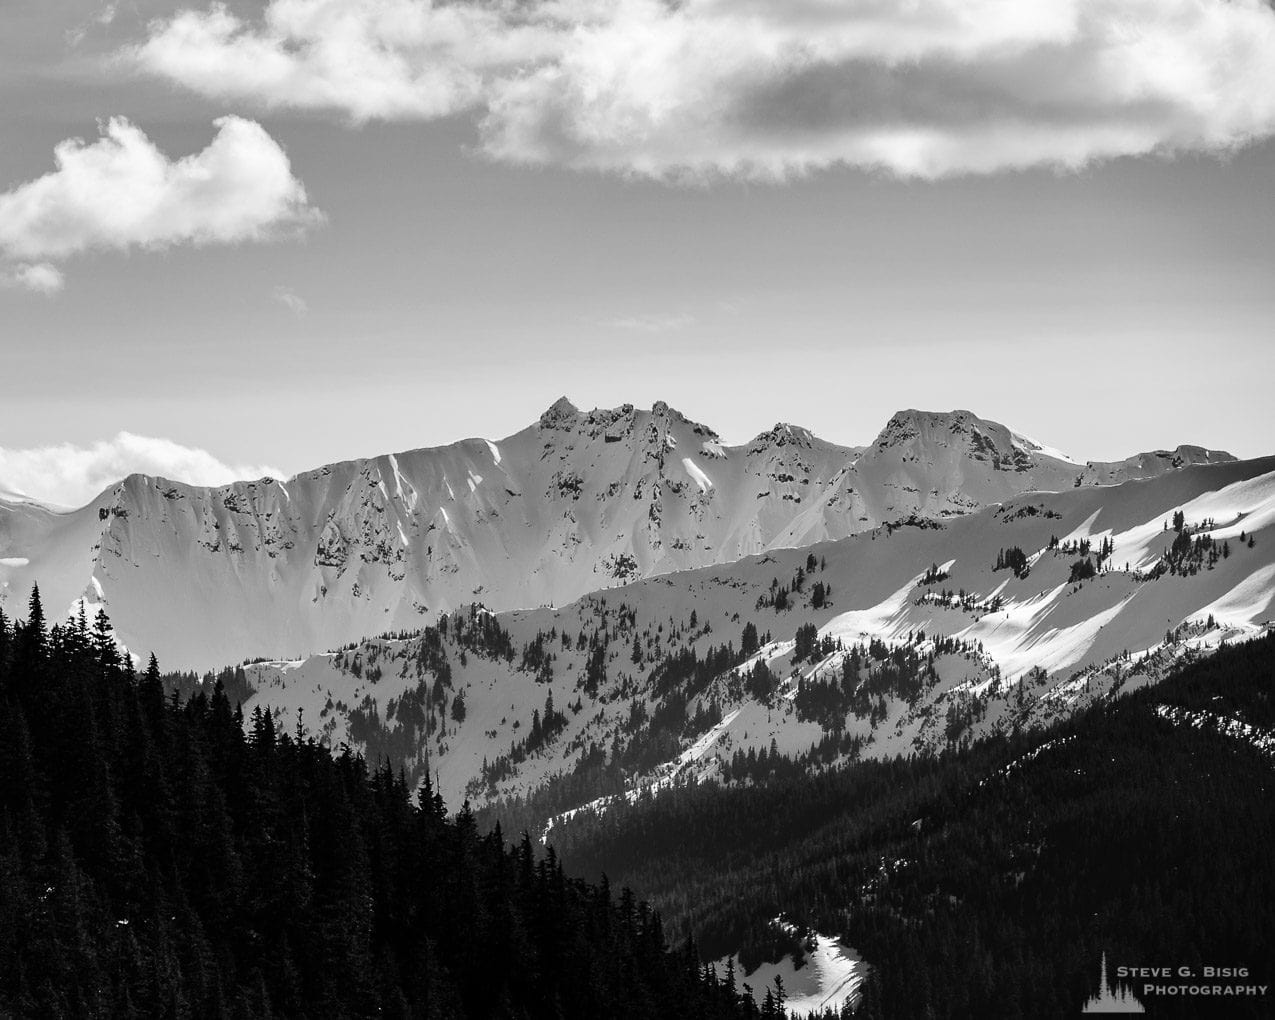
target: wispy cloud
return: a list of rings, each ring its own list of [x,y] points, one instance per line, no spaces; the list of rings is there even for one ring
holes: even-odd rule
[[[118,11],[116,3],[108,3],[102,6],[87,19],[68,31],[65,36],[69,46],[76,47],[83,41],[93,27],[107,27],[115,21]]]
[[[199,485],[221,485],[236,480],[268,476],[282,478],[284,473],[267,465],[227,464],[201,448],[185,446],[168,439],[142,436],[122,431],[112,438],[84,446],[65,444],[23,449],[0,448],[0,487],[59,505],[78,506],[85,504],[109,486],[132,473],[141,473]]]
[[[156,22],[147,38],[124,54],[138,68],[209,96],[275,108],[333,110],[352,121],[430,119],[470,110],[477,122],[482,150],[495,159],[670,178],[727,176],[776,181],[832,165],[851,165],[906,177],[929,178],[1038,166],[1075,167],[1118,156],[1230,149],[1275,134],[1275,12],[1265,0],[862,0],[530,0],[457,4],[432,0],[270,0],[259,21],[246,21],[221,4]]]
[[[303,316],[308,312],[309,308],[308,302],[289,288],[281,285],[275,287],[272,293],[273,298],[298,316]]]
[[[607,327],[628,330],[657,333],[679,330],[693,325],[696,321],[695,317],[686,313],[664,314],[659,313],[621,317],[604,320],[599,324]]]
[[[168,159],[141,130],[122,117],[109,120],[94,143],[71,138],[55,148],[56,170],[0,194],[0,258],[9,264],[5,275],[45,293],[60,288],[62,274],[56,263],[89,250],[155,249],[180,244],[203,245],[268,240],[320,223],[323,215],[308,202],[304,186],[293,174],[286,153],[259,124],[236,116],[216,120],[217,134],[204,150],[180,159]]]
[[[7,268],[0,266],[0,286],[22,288],[46,295],[52,295],[62,290],[65,282],[62,272],[56,267],[48,263],[20,263]]]

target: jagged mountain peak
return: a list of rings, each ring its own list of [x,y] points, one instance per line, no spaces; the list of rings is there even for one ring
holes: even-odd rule
[[[755,437],[749,445],[752,452],[778,447],[793,446],[808,449],[812,448],[817,442],[821,442],[809,429],[786,422],[777,422],[773,427]],[[834,444],[824,444],[830,446]]]
[[[539,417],[539,426],[547,428],[557,427],[565,423],[574,421],[579,415],[579,410],[565,395],[560,397]]]
[[[613,408],[595,408],[587,413],[579,410],[563,397],[539,418],[539,427],[576,434],[590,441],[601,439],[608,443],[626,442],[634,446],[675,448],[681,440],[691,439],[720,446],[720,438],[714,429],[690,418],[664,401],[656,401],[649,410],[638,408],[629,402]]]
[[[666,434],[671,434],[676,430],[685,430],[695,436],[714,443],[720,443],[720,437],[712,428],[690,418],[663,400],[654,402],[650,412],[651,418],[656,427]]]

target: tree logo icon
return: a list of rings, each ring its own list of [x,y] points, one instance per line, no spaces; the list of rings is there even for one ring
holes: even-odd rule
[[[1097,995],[1090,997],[1083,1006],[1082,1013],[1089,1014],[1142,1014],[1146,1012],[1138,999],[1121,984],[1114,988],[1109,984],[1105,952],[1102,956],[1100,985]]]

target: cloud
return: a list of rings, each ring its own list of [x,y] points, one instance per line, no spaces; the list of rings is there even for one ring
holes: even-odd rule
[[[259,23],[242,20],[221,4],[154,23],[147,38],[124,55],[140,69],[209,96],[283,108],[335,111],[353,121],[431,119],[468,111],[477,122],[480,149],[494,159],[655,177],[781,180],[837,164],[922,179],[1041,166],[1075,168],[1117,156],[1226,151],[1275,133],[1275,12],[1265,0],[862,0],[499,0],[461,4],[420,0],[270,0]]]
[[[7,268],[0,267],[0,285],[27,289],[42,294],[51,295],[60,291],[65,283],[63,275],[59,269],[48,263],[20,264]]]
[[[223,485],[235,480],[285,476],[277,469],[264,465],[226,464],[203,449],[185,446],[167,439],[142,436],[122,431],[113,438],[85,446],[66,444],[26,449],[0,448],[0,488],[23,493],[34,498],[65,506],[82,506],[110,486],[132,473],[154,475],[198,485]]]
[[[56,170],[0,194],[0,255],[10,263],[44,263],[8,270],[8,275],[50,280],[61,272],[51,264],[91,250],[159,249],[178,244],[206,245],[268,240],[295,233],[322,221],[322,214],[309,204],[303,184],[293,175],[286,153],[258,123],[237,117],[222,117],[214,122],[218,133],[203,151],[172,161],[139,129],[124,118],[111,118],[93,143],[71,138],[55,147]]]
[[[695,317],[685,313],[657,313],[616,318],[602,321],[601,325],[612,328],[654,333],[668,332],[683,329],[695,323]]]
[[[169,21],[153,24],[150,38],[124,55],[145,70],[180,83],[200,93],[224,99],[254,99],[269,107],[341,110],[353,120],[437,119],[480,103],[489,74],[550,57],[561,47],[561,24],[542,18],[538,7],[519,14],[517,3],[434,3],[429,0],[276,0],[266,5],[261,25],[249,26],[218,2],[204,11],[182,11]]]
[[[298,316],[305,315],[309,309],[308,302],[287,287],[277,285],[272,292],[273,298]]]
[[[66,32],[66,39],[69,46],[73,48],[82,43],[90,31],[95,27],[103,28],[111,25],[115,20],[119,9],[115,3],[108,3],[101,7],[86,20],[80,23]]]

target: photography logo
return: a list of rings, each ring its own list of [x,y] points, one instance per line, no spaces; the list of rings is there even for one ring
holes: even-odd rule
[[[1104,951],[1101,964],[1101,979],[1098,993],[1087,1000],[1082,1009],[1083,1014],[1144,1014],[1145,1010],[1139,1000],[1126,990],[1122,984],[1113,989],[1109,982],[1105,955]]]

